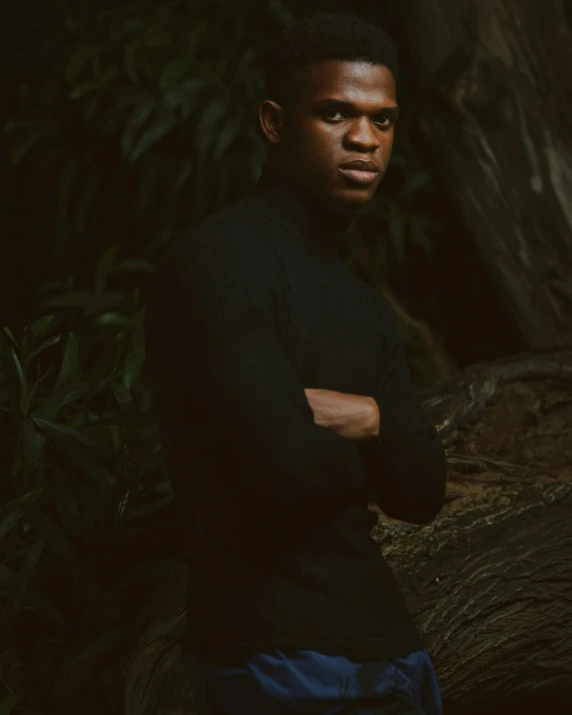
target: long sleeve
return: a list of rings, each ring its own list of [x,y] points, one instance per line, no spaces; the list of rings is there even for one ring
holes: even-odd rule
[[[428,420],[413,389],[404,351],[403,342],[389,304],[383,299],[383,315],[379,317],[384,346],[375,398],[380,412],[380,424],[379,437],[363,451],[368,484],[379,507],[390,517],[417,524],[426,524],[436,517],[445,502],[446,461],[443,447],[437,437],[436,429]]]
[[[172,394],[169,399],[170,412],[163,420],[179,423],[179,433],[200,434],[216,445],[237,470],[230,478],[239,480],[238,488],[250,492],[261,503],[299,504],[310,501],[347,500],[349,495],[365,489],[365,474],[360,453],[355,445],[323,427],[316,425],[301,382],[283,350],[277,322],[281,291],[279,271],[262,258],[259,251],[249,250],[246,236],[243,245],[230,241],[202,241],[163,262],[156,277],[154,295],[148,310],[148,341],[153,377],[158,392],[176,389],[181,408],[174,413]]]

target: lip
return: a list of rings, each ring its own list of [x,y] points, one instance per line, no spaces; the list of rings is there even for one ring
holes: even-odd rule
[[[368,170],[352,168],[339,167],[339,170],[347,179],[353,183],[363,185],[370,185],[376,182],[378,178],[379,171]]]
[[[373,161],[362,158],[357,158],[353,160],[340,165],[343,169],[354,169],[366,171],[379,172],[379,167]]]

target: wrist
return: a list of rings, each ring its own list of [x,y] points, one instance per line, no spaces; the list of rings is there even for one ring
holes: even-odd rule
[[[368,408],[363,412],[359,431],[360,435],[358,441],[365,447],[376,445],[379,436],[380,426],[380,413],[378,405],[374,398],[368,397],[364,397],[364,402]]]
[[[369,421],[367,439],[370,440],[375,440],[379,437],[380,429],[380,412],[378,404],[376,400],[372,397],[369,398],[370,410],[370,419]]]

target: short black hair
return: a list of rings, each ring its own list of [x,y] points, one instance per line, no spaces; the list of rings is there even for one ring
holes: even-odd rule
[[[398,63],[396,46],[390,35],[382,28],[359,16],[343,13],[317,13],[301,20],[283,33],[274,49],[266,57],[265,71],[266,91],[266,98],[276,101],[284,106],[292,97],[292,91],[298,82],[314,64],[329,60],[362,61],[370,64],[386,66],[391,71],[396,83],[398,79]]]

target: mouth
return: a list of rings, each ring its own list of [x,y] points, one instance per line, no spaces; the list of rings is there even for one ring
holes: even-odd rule
[[[379,170],[361,169],[353,168],[339,167],[340,172],[350,183],[361,185],[371,185],[377,181],[379,174]]]

